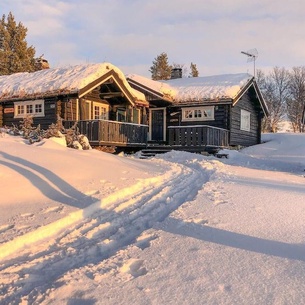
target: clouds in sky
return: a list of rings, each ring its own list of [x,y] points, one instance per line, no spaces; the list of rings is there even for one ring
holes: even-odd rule
[[[302,66],[305,62],[305,43],[304,39],[305,23],[303,16],[305,4],[302,0],[271,0],[261,1],[239,0],[187,0],[89,0],[85,2],[78,0],[55,1],[51,0],[1,0],[0,13],[7,15],[11,10],[17,22],[21,21],[28,29],[27,42],[35,47],[37,56],[44,55],[52,67],[85,63],[108,61],[122,69],[124,73],[136,73],[150,77],[149,69],[155,57],[162,52],[166,52],[169,58],[169,62],[183,64],[188,68],[191,62],[196,63],[200,75],[245,72],[253,73],[253,66],[241,52],[256,48],[259,53],[256,63],[257,68],[267,70],[275,66],[290,68],[294,66]]]

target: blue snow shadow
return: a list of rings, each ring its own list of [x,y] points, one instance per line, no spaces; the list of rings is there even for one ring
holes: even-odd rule
[[[292,260],[305,261],[305,244],[292,244],[273,240],[269,240],[238,233],[228,231],[203,225],[192,223],[188,223],[169,217],[162,226],[163,231],[171,233],[194,238],[200,240],[234,248],[253,252],[262,254],[269,255]]]
[[[0,160],[0,164],[9,168],[15,171],[25,177],[35,187],[44,195],[50,199],[61,203],[66,204],[80,208],[84,208],[89,205],[93,202],[97,200],[81,192],[68,183],[59,176],[54,173],[48,169],[26,160],[0,151],[0,155],[8,161]]]
[[[305,193],[305,189],[303,184],[297,184],[289,183],[285,181],[278,181],[262,179],[256,179],[252,177],[251,179],[244,178],[238,177],[233,177],[231,180],[232,183],[237,183],[235,184],[250,186],[255,188],[255,187],[267,189],[275,189],[279,192],[288,192],[301,193]]]

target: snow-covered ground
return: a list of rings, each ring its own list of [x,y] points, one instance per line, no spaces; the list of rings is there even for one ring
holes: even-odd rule
[[[80,151],[67,148],[50,139],[29,146],[22,138],[0,133],[0,304],[62,304],[73,305],[110,304],[167,304],[246,304],[305,304],[305,171],[305,134],[264,134],[265,143],[239,151],[228,151],[228,159],[174,151],[144,161],[136,156],[117,156],[93,150]]]

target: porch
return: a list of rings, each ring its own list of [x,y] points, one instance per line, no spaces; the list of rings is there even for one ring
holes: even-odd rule
[[[90,145],[95,146],[107,146],[130,147],[146,147],[147,143],[148,126],[146,125],[130,123],[114,121],[104,120],[98,119],[100,120],[83,120],[77,121],[77,127],[80,133],[86,135],[89,141]],[[66,129],[70,128],[74,125],[76,121],[64,121],[63,124]]]
[[[192,152],[207,152],[212,153],[216,152],[221,148],[229,146],[229,130],[205,125],[183,126],[168,126],[168,139],[165,143],[151,142],[148,141],[148,125],[105,120],[98,119],[100,120],[83,120],[77,121],[77,127],[80,133],[86,135],[89,141],[91,146],[105,146],[128,147],[142,149],[146,148],[152,150],[165,152],[171,150],[180,150]],[[74,125],[76,121],[64,121],[63,124],[66,129],[70,128]]]

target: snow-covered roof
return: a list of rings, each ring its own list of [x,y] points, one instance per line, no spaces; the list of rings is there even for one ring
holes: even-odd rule
[[[133,74],[127,76],[127,79],[133,80],[152,90],[164,95],[172,100],[174,104],[179,103],[200,101],[207,100],[213,101],[221,99],[234,99],[253,78],[251,74],[244,73],[238,74],[230,74],[210,76],[203,77],[181,78],[164,81],[156,81]]]
[[[130,87],[130,86],[121,70],[109,63],[98,63],[96,64],[89,64],[42,70],[31,73],[18,73],[10,75],[0,76],[0,101],[15,99],[20,99],[30,97],[34,97],[53,96],[63,94],[70,94],[77,93],[82,89],[89,85],[112,70],[113,70],[133,97],[136,100],[145,101],[145,96],[140,92]]]
[[[142,85],[142,88],[145,89],[145,88],[149,90],[166,98],[166,97],[170,99],[175,95],[175,91],[173,87],[163,81],[155,81],[146,77],[135,74],[130,74],[126,76],[127,80],[133,80]]]
[[[197,101],[208,100],[231,99],[233,100],[238,94],[249,82],[253,78],[250,74],[244,73],[239,74],[230,74],[202,77],[182,78],[170,80],[165,82],[175,89],[175,94],[174,99],[175,103],[182,103],[186,101]]]

